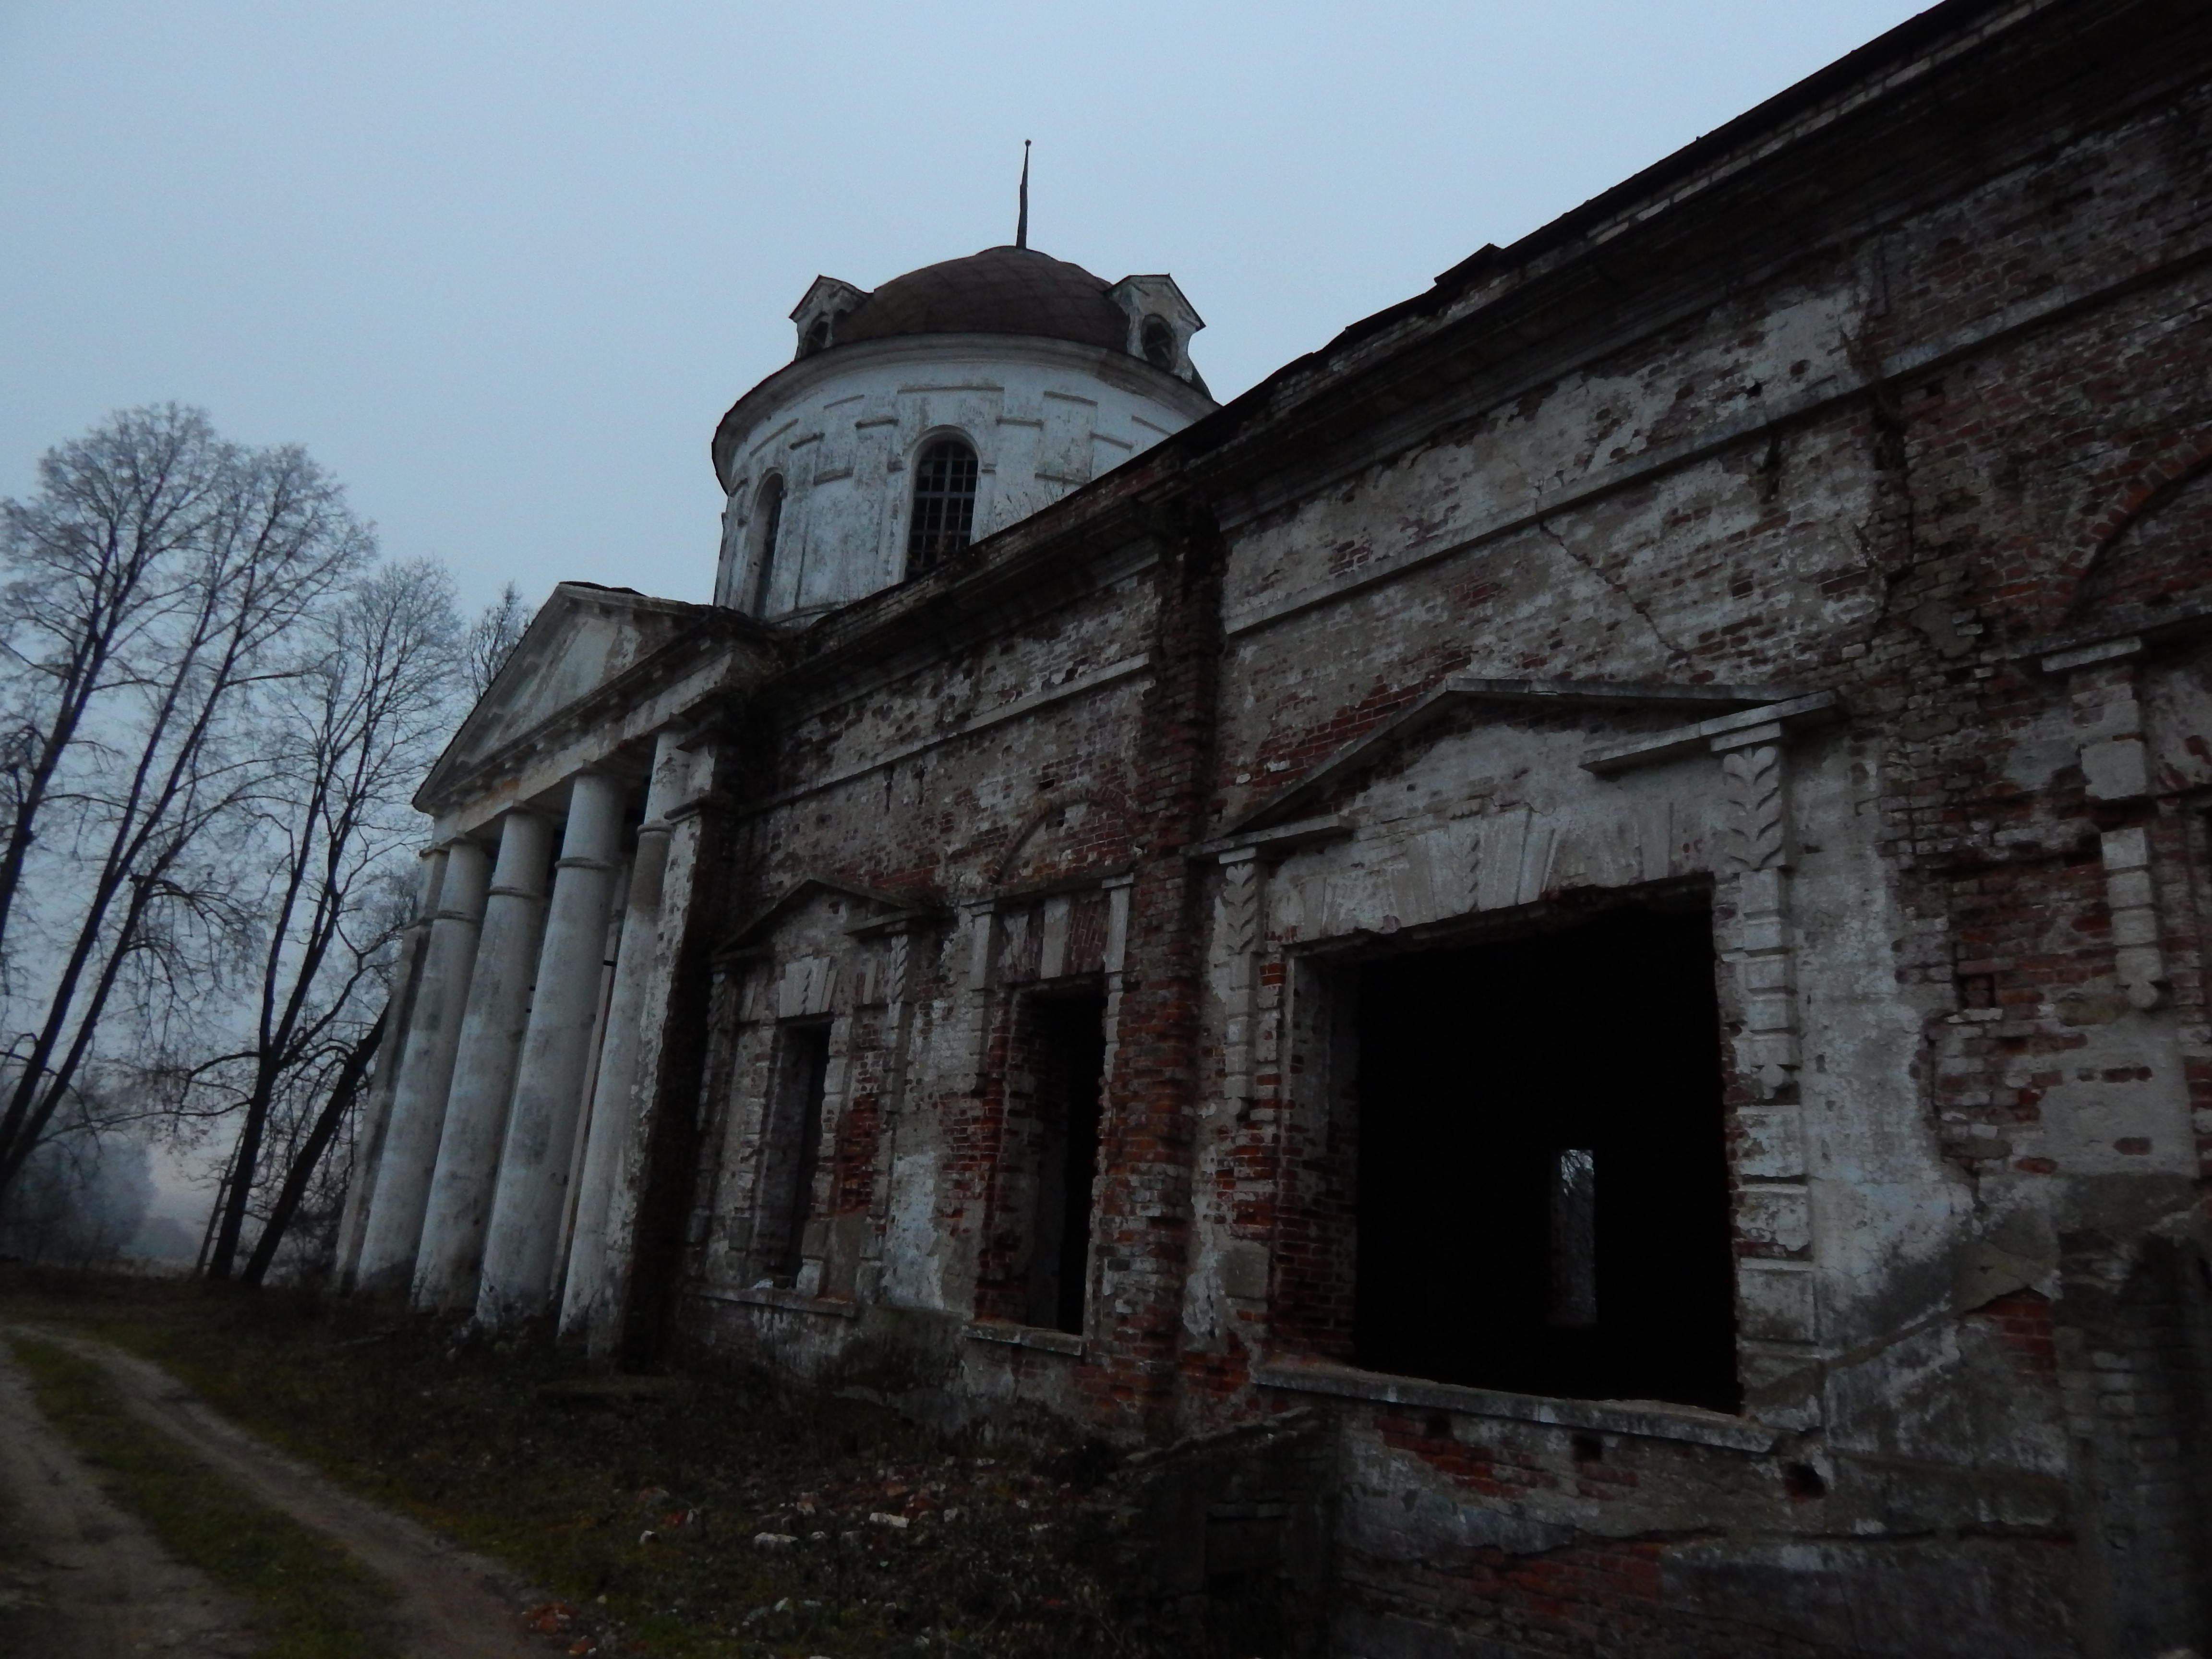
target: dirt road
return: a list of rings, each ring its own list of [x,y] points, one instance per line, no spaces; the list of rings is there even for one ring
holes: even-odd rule
[[[102,1367],[134,1413],[177,1439],[240,1489],[338,1543],[361,1564],[394,1586],[408,1659],[544,1659],[549,1648],[521,1629],[520,1613],[544,1600],[506,1570],[454,1548],[417,1524],[347,1492],[224,1419],[155,1365],[99,1343],[49,1330],[36,1332]],[[71,1565],[46,1573],[85,1572],[86,1583],[139,1586],[112,1610],[100,1603],[100,1590],[80,1596],[60,1584],[39,1591],[52,1605],[26,1613],[73,1632],[51,1651],[67,1659],[147,1652],[224,1659],[252,1650],[235,1635],[243,1616],[200,1577],[172,1562],[137,1522],[119,1514],[90,1481],[81,1464],[37,1416],[20,1377],[10,1370],[0,1391],[0,1496],[14,1501],[30,1538],[72,1538]],[[127,1638],[89,1635],[94,1620],[111,1613],[135,1620]],[[164,1647],[162,1631],[193,1633]],[[15,1646],[7,1651],[46,1653],[47,1648]],[[194,1625],[185,1616],[195,1607],[205,1609]]]
[[[168,1659],[238,1659],[255,1649],[246,1609],[197,1571],[173,1561],[139,1521],[118,1508],[94,1483],[82,1462],[36,1413],[25,1378],[0,1346],[0,1652],[56,1659],[115,1659],[118,1656],[158,1655]]]

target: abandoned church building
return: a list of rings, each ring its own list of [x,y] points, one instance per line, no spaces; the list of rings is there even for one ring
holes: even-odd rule
[[[943,1423],[1032,1414],[1187,1472],[1159,1516],[1164,1597],[1263,1593],[1297,1612],[1301,1650],[1367,1659],[1621,1655],[2140,1659],[2212,1643],[2212,1297],[2203,1186],[2212,1123],[2212,10],[2196,0],[1950,0],[1510,247],[1490,246],[1223,406],[1192,366],[1200,315],[1166,275],[1107,280],[1017,243],[861,288],[818,278],[795,311],[795,357],[736,401],[711,443],[727,511],[711,605],[563,582],[419,793],[433,825],[343,1247],[356,1285],[497,1324],[545,1321],[611,1358],[723,1352],[856,1389]]]

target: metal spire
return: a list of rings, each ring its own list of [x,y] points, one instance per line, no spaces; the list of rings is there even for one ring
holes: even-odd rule
[[[1025,138],[1024,160],[1019,188],[1019,208],[1015,246],[1026,249],[1028,245],[1029,200],[1029,166],[1030,141]]]

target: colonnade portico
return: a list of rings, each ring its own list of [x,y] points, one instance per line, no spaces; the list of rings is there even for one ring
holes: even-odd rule
[[[409,1292],[417,1308],[473,1312],[485,1324],[505,1324],[550,1314],[562,1297],[569,1182],[580,1168],[586,1183],[571,1231],[588,1284],[569,1289],[576,1324],[611,1306],[623,1262],[610,1256],[608,1218],[625,1176],[641,1046],[635,1029],[658,955],[661,880],[672,833],[667,816],[685,787],[689,757],[666,732],[657,742],[655,777],[637,844],[646,869],[624,897],[625,820],[634,790],[617,770],[591,766],[434,849],[423,887],[430,915],[414,998],[389,1060],[396,1079],[374,1167],[361,1177],[366,1212],[349,1278],[362,1290]],[[614,1001],[599,1018],[609,931],[622,900]]]

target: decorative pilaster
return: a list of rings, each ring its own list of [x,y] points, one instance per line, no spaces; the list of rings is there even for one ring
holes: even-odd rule
[[[357,1287],[370,1291],[404,1291],[412,1279],[477,947],[489,863],[481,845],[462,837],[449,843],[413,1013],[362,1243],[356,1278]]]
[[[1799,1052],[1788,915],[1784,757],[1778,728],[1765,727],[1715,742],[1722,756],[1723,796],[1729,808],[1725,854],[1734,878],[1737,932],[1731,957],[1735,968],[1744,1024],[1735,1045],[1738,1075],[1759,1100],[1794,1099]]]
[[[1106,935],[1102,955],[1102,965],[1107,996],[1104,1020],[1105,1054],[1103,1074],[1109,1079],[1114,1076],[1120,1032],[1122,997],[1127,981],[1126,969],[1132,896],[1136,878],[1133,873],[1107,878],[1102,884],[1108,903]]]
[[[2153,792],[2152,769],[2137,680],[2144,641],[2133,635],[2099,642],[2044,659],[2045,671],[2067,673],[2085,792],[2091,800],[2124,809],[2130,804],[2148,804]],[[2147,1012],[2163,1005],[2171,989],[2162,944],[2159,906],[2147,830],[2137,823],[2103,830],[2100,836],[2114,957],[2114,973],[2131,1006]]]
[[[415,1274],[415,1305],[433,1310],[467,1310],[475,1304],[482,1255],[543,927],[550,825],[537,813],[516,810],[502,818],[498,855],[489,893]]]
[[[1799,1083],[1800,1047],[1790,897],[1787,760],[1780,724],[1766,724],[1716,738],[1726,806],[1722,874],[1735,911],[1734,933],[1722,956],[1733,970],[1741,1027],[1734,1044],[1737,1083],[1748,1096],[1735,1110],[1738,1287],[1746,1377],[1754,1413],[1767,1420],[1811,1427],[1819,1414],[1807,1370],[1817,1338],[1810,1196]]]
[[[600,988],[604,945],[621,828],[623,791],[618,780],[588,771],[573,780],[569,809],[501,1160],[477,1304],[478,1320],[496,1327],[547,1312],[557,1272],[556,1249]]]
[[[884,940],[887,957],[884,977],[885,1066],[879,1097],[880,1121],[871,1198],[868,1236],[855,1288],[856,1299],[867,1303],[876,1298],[883,1276],[883,1257],[892,1221],[897,1146],[909,1069],[915,1011],[914,982],[915,923],[902,923],[889,932]]]
[[[1223,1015],[1223,1099],[1239,1115],[1248,1109],[1254,1092],[1252,1078],[1258,945],[1260,939],[1263,883],[1258,848],[1244,847],[1221,854],[1222,880],[1217,901],[1214,933],[1217,988]]]
[[[1219,1033],[1219,1083],[1206,1097],[1202,1116],[1212,1121],[1200,1130],[1194,1196],[1201,1244],[1183,1308],[1184,1340],[1190,1352],[1223,1353],[1231,1332],[1248,1341],[1263,1327],[1272,1257],[1267,1240],[1241,1236],[1237,1216],[1241,1181],[1250,1175],[1255,1141],[1278,1133],[1273,1125],[1261,1129],[1254,1124],[1257,1039],[1267,866],[1261,846],[1231,847],[1215,855],[1220,870],[1212,921],[1209,972]]]
[[[2147,830],[2138,825],[2102,832],[2100,841],[2116,971],[2130,1006],[2145,1012],[2160,1006],[2170,991],[2168,972],[2161,942],[2158,902]]]
[[[980,1091],[984,1083],[989,1041],[991,981],[1000,929],[994,898],[964,902],[961,907],[961,925],[968,941],[967,961],[963,983],[966,1028],[964,1031],[963,1088],[971,1094]]]
[[[2141,702],[2137,694],[2136,663],[2145,647],[2140,637],[2127,636],[2045,658],[2045,671],[2067,672],[2086,792],[2093,800],[2113,802],[2139,799],[2151,793],[2151,773]]]
[[[791,1287],[799,1295],[814,1299],[828,1293],[833,1243],[829,1198],[836,1188],[837,1144],[850,1103],[854,1060],[854,1018],[848,1012],[830,1018],[822,1100],[815,1127],[811,1182],[793,1199],[804,1212],[797,1267]],[[836,975],[823,975],[825,988],[836,985]]]

